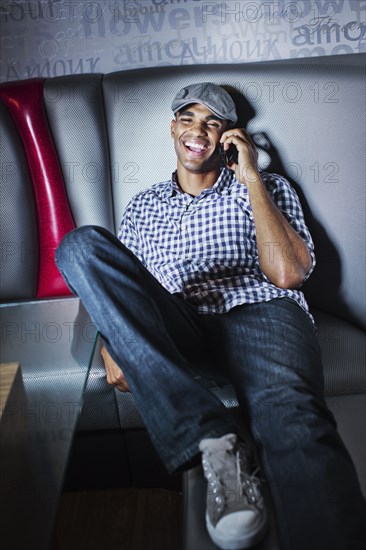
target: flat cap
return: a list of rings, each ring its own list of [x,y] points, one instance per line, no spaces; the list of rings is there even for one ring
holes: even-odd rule
[[[178,92],[173,101],[171,107],[174,113],[182,109],[183,107],[193,103],[199,103],[204,105],[217,116],[220,118],[229,120],[235,124],[237,121],[237,116],[235,104],[229,93],[222,87],[210,82],[205,82],[189,85],[183,88]]]

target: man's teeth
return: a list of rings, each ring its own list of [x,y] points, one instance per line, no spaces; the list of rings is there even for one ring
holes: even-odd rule
[[[187,141],[189,142],[185,142],[185,146],[195,150],[202,150],[206,149],[206,145],[199,143],[191,142]]]

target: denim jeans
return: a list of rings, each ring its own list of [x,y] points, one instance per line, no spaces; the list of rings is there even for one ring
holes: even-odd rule
[[[198,446],[201,439],[238,431],[236,425],[222,404],[203,383],[204,377],[232,383],[255,443],[274,504],[281,550],[360,550],[365,548],[366,509],[353,464],[337,432],[334,419],[324,400],[322,366],[315,328],[305,312],[292,300],[285,298],[235,307],[227,313],[214,315],[198,314],[195,306],[168,292],[146,269],[137,258],[108,231],[100,227],[85,226],[68,233],[56,252],[56,262],[68,285],[81,299],[99,331],[112,358],[121,366],[152,441],[169,472],[189,466],[199,453]]]

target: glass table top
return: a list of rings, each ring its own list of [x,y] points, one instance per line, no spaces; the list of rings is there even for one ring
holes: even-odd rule
[[[67,298],[15,304],[8,304],[0,306],[1,332],[1,362],[19,362],[20,366],[4,409],[0,425],[0,468],[1,490],[0,506],[2,519],[1,538],[7,550],[42,550],[48,548],[52,537],[52,530],[77,420],[82,407],[84,389],[93,355],[97,333],[95,328],[78,298]]]

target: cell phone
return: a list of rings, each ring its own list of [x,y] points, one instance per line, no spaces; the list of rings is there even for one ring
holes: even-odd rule
[[[223,146],[221,143],[220,148],[220,149],[222,157],[222,161],[224,162],[225,166],[228,165],[230,166],[231,163],[237,163],[238,161],[238,152],[236,147],[234,144],[230,144],[228,151],[224,151]]]
[[[224,153],[225,155],[225,161],[227,165],[230,165],[232,163],[237,163],[238,161],[238,151],[235,145],[231,143],[229,146],[229,149]]]

